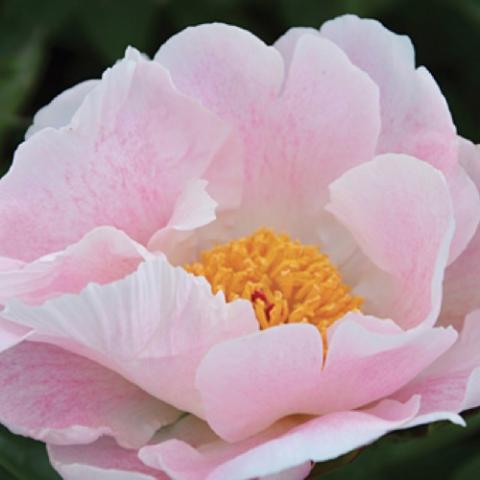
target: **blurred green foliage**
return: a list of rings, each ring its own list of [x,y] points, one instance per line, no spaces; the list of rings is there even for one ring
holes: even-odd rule
[[[56,480],[60,478],[53,470],[49,463],[44,444],[23,437],[14,435],[4,428],[0,426],[0,480]]]
[[[35,111],[65,89],[84,79],[98,77],[105,68],[121,57],[126,46],[132,45],[151,55],[171,35],[189,25],[214,21],[232,23],[249,29],[267,42],[272,42],[290,26],[305,25],[317,27],[328,18],[345,13],[354,13],[377,18],[392,30],[409,35],[415,44],[418,64],[425,64],[436,78],[447,98],[460,134],[480,142],[480,0],[150,0],[2,0],[0,4],[0,174],[8,169],[16,147],[21,141]],[[320,475],[331,480],[422,479],[428,477],[453,480],[467,480],[480,478],[480,415],[471,418],[466,429],[454,426],[431,427],[404,434],[392,435],[363,451],[355,461],[326,474],[326,470],[338,465],[326,465],[317,468],[312,478]],[[59,478],[49,467],[44,445],[0,429],[0,480],[42,480]]]

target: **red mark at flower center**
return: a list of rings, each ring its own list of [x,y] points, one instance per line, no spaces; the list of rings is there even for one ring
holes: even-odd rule
[[[274,306],[274,304],[270,303],[269,302],[265,294],[260,290],[256,290],[252,293],[251,297],[251,301],[254,305],[257,300],[258,300],[262,301],[265,306],[264,308],[267,319],[270,320],[270,313]]]

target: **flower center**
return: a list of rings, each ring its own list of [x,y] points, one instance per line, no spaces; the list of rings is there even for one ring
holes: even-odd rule
[[[204,276],[212,286],[213,294],[222,289],[228,302],[241,298],[251,300],[260,326],[263,329],[286,323],[311,323],[319,328],[325,343],[327,328],[347,312],[358,309],[363,302],[362,298],[350,295],[350,288],[343,282],[340,274],[327,257],[316,247],[291,240],[289,236],[284,234],[277,234],[271,230],[263,228],[248,236],[213,248],[202,253],[200,261],[183,266],[187,271],[198,276]]]

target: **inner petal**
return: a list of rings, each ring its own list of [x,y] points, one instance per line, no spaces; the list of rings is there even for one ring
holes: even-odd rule
[[[311,323],[318,327],[325,342],[327,328],[349,311],[358,310],[363,301],[361,297],[351,295],[349,286],[344,283],[339,272],[326,256],[315,245],[304,245],[285,234],[278,234],[268,228],[263,228],[250,235],[215,247],[201,254],[201,260],[184,266],[187,271],[198,276],[204,276],[212,286],[213,294],[222,289],[228,302],[241,298],[250,300],[254,308],[259,325],[263,329],[286,323]]]

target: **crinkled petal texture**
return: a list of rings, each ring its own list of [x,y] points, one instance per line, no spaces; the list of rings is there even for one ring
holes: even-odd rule
[[[38,306],[32,306],[16,300],[10,301],[2,314],[6,319],[32,329],[37,338],[85,356],[121,374],[153,395],[179,408],[202,415],[202,408],[194,383],[196,369],[202,357],[210,347],[220,341],[256,331],[258,326],[249,302],[242,300],[227,304],[222,292],[213,297],[209,284],[205,279],[193,276],[179,267],[174,268],[161,256],[151,260],[141,263],[137,270],[123,279],[106,285],[90,284],[77,295],[67,294],[53,298]]]
[[[313,462],[330,460],[372,442],[388,432],[444,418],[461,424],[460,411],[480,405],[480,318],[477,286],[479,258],[480,176],[478,149],[457,136],[447,105],[435,81],[423,67],[416,68],[410,40],[387,31],[378,22],[345,16],[326,23],[320,30],[292,29],[270,47],[243,29],[219,24],[190,28],[171,38],[151,61],[132,49],[99,80],[87,81],[63,93],[37,114],[9,172],[0,182],[0,421],[14,432],[47,441],[52,464],[65,479],[184,480],[301,480],[309,474]],[[251,303],[243,299],[227,303],[223,292],[213,294],[207,281],[176,266],[197,258],[202,248],[252,232],[258,225],[284,231],[331,254],[348,285],[366,300],[361,310],[348,313],[329,328],[325,339],[312,324],[287,324],[260,331]]]
[[[122,278],[136,269],[141,261],[154,257],[147,250],[122,232],[110,227],[98,227],[87,234],[81,240],[62,251],[44,256],[32,262],[14,261],[4,261],[0,266],[0,305],[6,304],[8,300],[15,298],[29,304],[40,304],[46,300],[65,293],[78,293],[90,282],[105,284]],[[31,328],[10,322],[0,317],[0,351],[16,344],[32,334]]]
[[[122,446],[137,447],[146,443],[157,429],[178,417],[179,412],[146,393],[117,374],[87,359],[51,345],[27,341],[0,355],[1,373],[1,398],[0,420],[13,431],[52,443],[63,444],[90,442],[105,434],[113,435]],[[42,304],[46,299],[58,297],[66,293],[78,293],[89,283],[106,284],[122,278],[136,269],[141,261],[151,258],[151,254],[123,233],[110,227],[100,227],[63,251],[43,257],[31,263],[18,262],[3,262],[4,271],[0,271],[1,301],[5,303],[11,298],[16,298],[28,305]],[[27,338],[40,340],[36,325],[23,325],[2,319],[0,325],[2,350],[11,347]],[[68,315],[63,320],[68,321]]]
[[[4,267],[0,266],[0,304],[5,304],[8,300],[16,298],[30,304],[40,304],[49,299],[65,293],[78,293],[89,283],[107,284],[113,281],[121,279],[136,270],[140,262],[154,257],[144,247],[132,240],[124,233],[112,227],[98,227],[87,234],[77,242],[69,246],[64,250],[44,256],[32,262],[26,262],[18,261]]]

